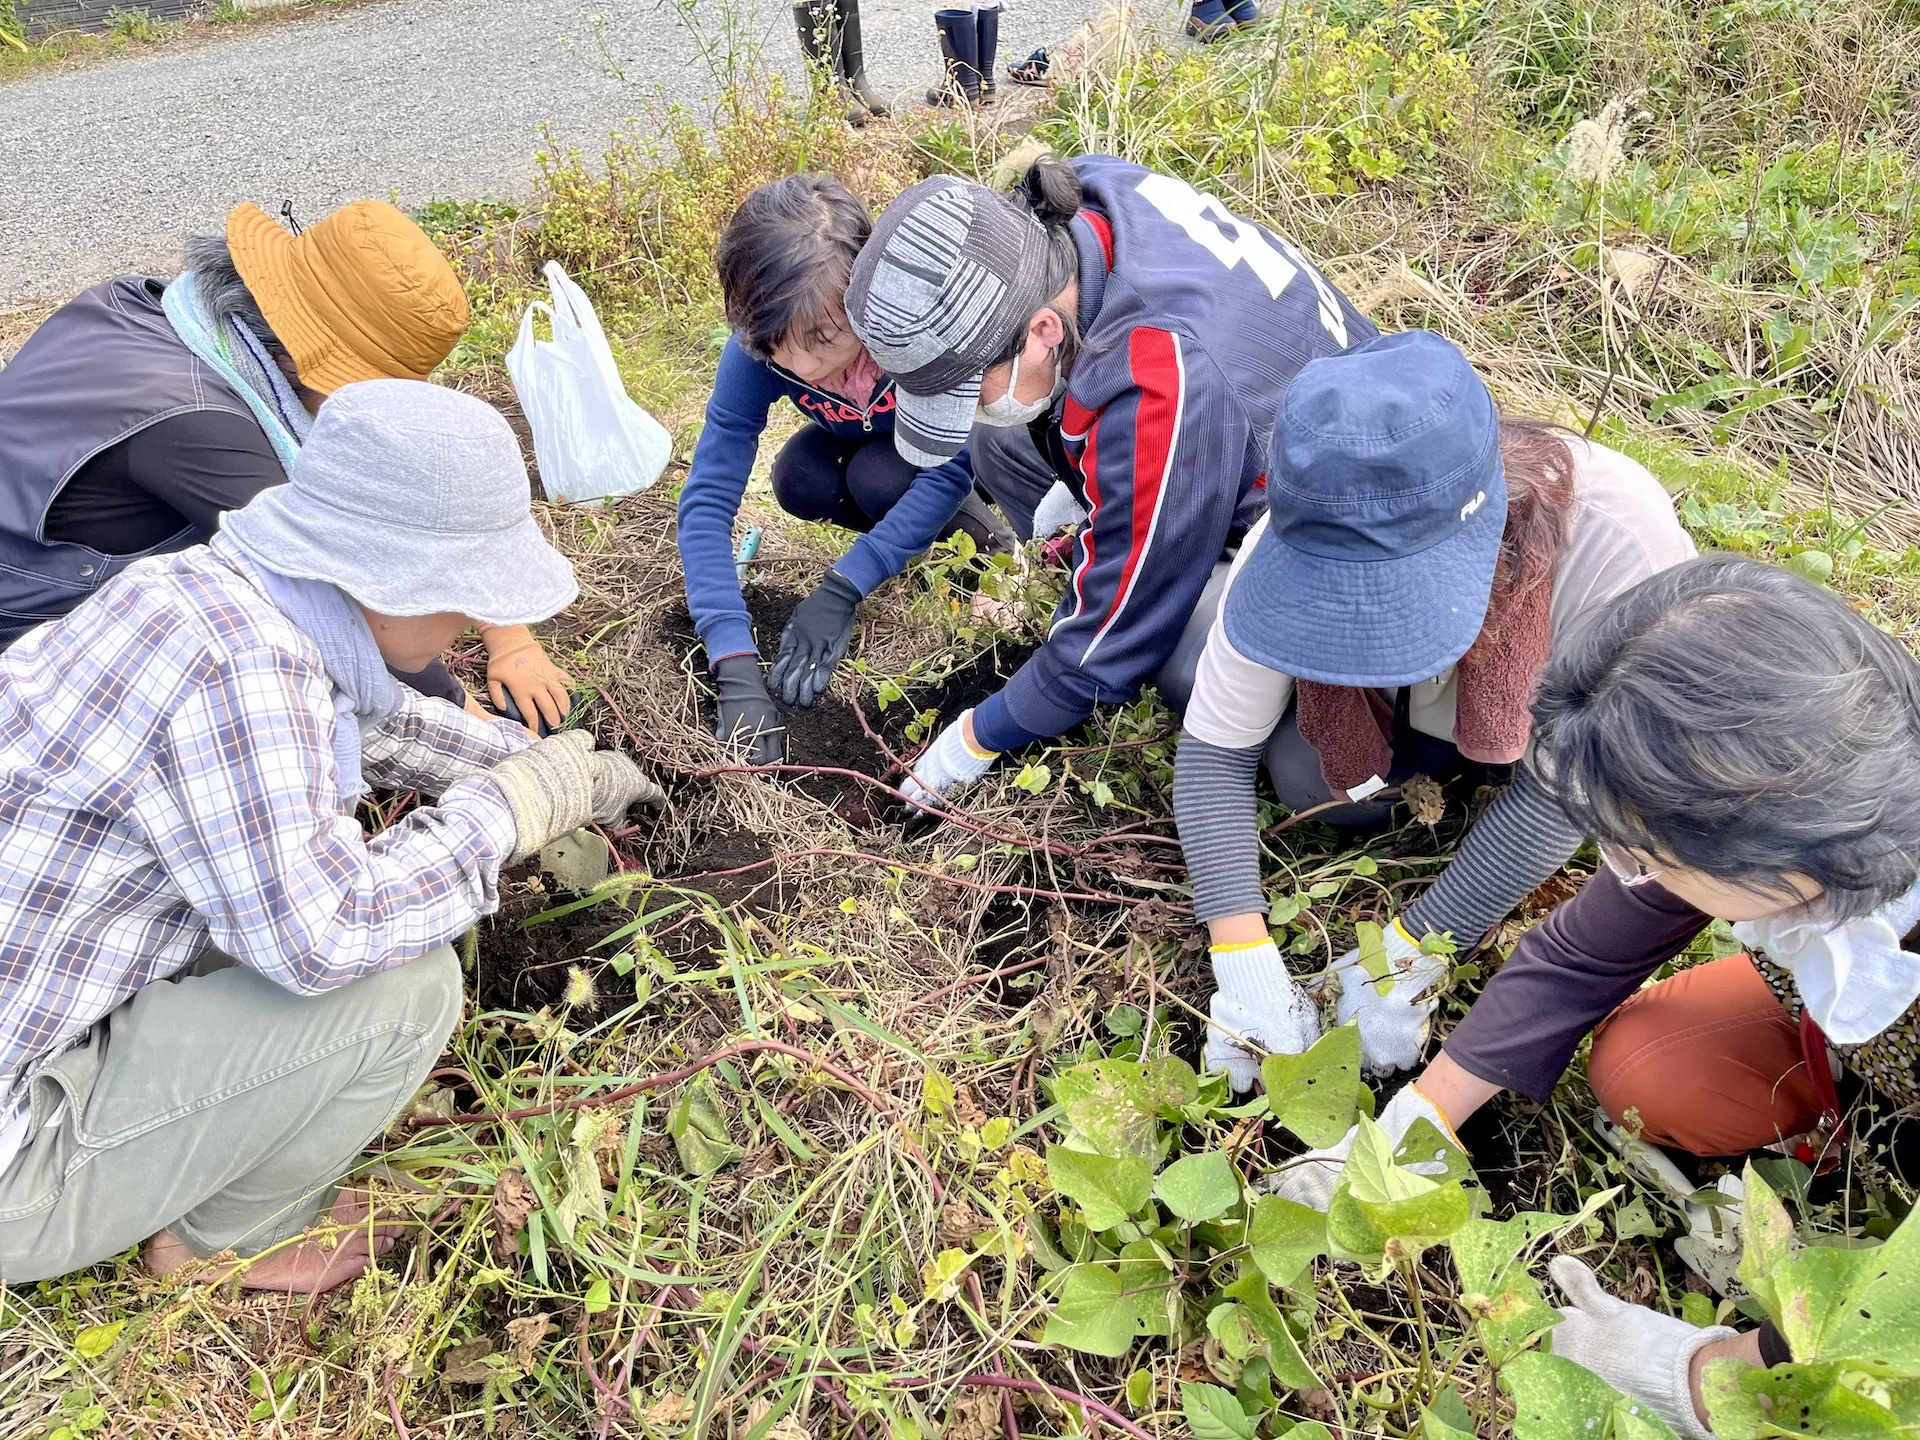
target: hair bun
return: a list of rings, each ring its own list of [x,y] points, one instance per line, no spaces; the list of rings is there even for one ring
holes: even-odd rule
[[[1078,176],[1071,165],[1043,153],[1035,159],[1015,188],[1014,196],[1046,229],[1064,228],[1081,209],[1083,191]]]

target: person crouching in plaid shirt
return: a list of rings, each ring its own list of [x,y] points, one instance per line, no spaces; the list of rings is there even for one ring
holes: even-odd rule
[[[631,805],[665,798],[631,761],[575,729],[536,742],[522,725],[485,720],[396,684],[387,669],[418,670],[471,625],[522,625],[554,615],[578,594],[569,564],[545,542],[529,512],[528,478],[507,421],[482,401],[417,381],[372,380],[341,387],[322,408],[288,480],[227,515],[211,543],[136,563],[71,613],[31,631],[0,657],[0,1282],[33,1282],[92,1264],[144,1240],[146,1264],[158,1273],[228,1250],[242,1263],[214,1270],[255,1288],[318,1292],[360,1275],[383,1243],[360,1195],[335,1183],[421,1085],[462,1011],[462,971],[450,943],[496,907],[499,870],[588,822],[615,823]],[[439,797],[368,840],[353,813],[368,784]],[[340,1230],[302,1239],[328,1209]]]

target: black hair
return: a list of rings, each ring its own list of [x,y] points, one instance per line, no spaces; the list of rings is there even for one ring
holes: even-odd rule
[[[748,353],[764,362],[787,339],[816,344],[834,338],[853,262],[871,233],[871,218],[865,205],[836,178],[827,174],[800,174],[764,184],[749,194],[730,218],[714,255],[728,319]]]
[[[1055,296],[1078,275],[1078,249],[1067,226],[1082,207],[1083,186],[1071,165],[1046,155],[1036,159],[1015,185],[1009,198],[1032,215],[1048,232],[1047,270],[1043,294]],[[1083,342],[1077,316],[1056,310],[1063,322],[1067,337],[1061,346],[1061,373],[1067,373]],[[1024,348],[1032,316],[1018,326],[1002,351],[987,365],[988,369],[1011,362]]]
[[[230,319],[242,322],[274,359],[290,358],[290,352],[273,330],[235,266],[227,240],[223,235],[202,234],[189,237],[184,248],[183,269],[196,272],[199,296],[217,325]]]
[[[1779,567],[1728,554],[1708,554],[1659,573],[1610,601],[1583,622],[1542,671],[1535,694],[1529,766],[1594,838],[1792,903],[1787,876],[1807,875],[1826,892],[1811,910],[1836,921],[1867,913],[1912,887],[1920,862],[1920,667],[1905,649],[1829,591]]]

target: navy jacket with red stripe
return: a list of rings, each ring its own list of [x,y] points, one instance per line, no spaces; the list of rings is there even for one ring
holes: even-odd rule
[[[1264,474],[1274,420],[1284,387],[1307,362],[1374,336],[1378,331],[1283,237],[1231,214],[1220,201],[1170,177],[1108,155],[1075,159],[1086,207],[1071,225],[1079,251],[1081,346],[1056,418],[1067,457],[1079,471],[1090,516],[1077,537],[1072,578],[1045,644],[974,716],[976,738],[987,748],[1002,750],[1065,731],[1103,702],[1129,702],[1171,655],[1232,532],[1250,526],[1265,506]]]

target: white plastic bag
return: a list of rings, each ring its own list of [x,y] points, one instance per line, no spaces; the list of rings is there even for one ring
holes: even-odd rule
[[[549,500],[579,502],[642,491],[657,481],[671,455],[671,439],[664,427],[626,394],[604,332],[587,296],[555,261],[544,268],[553,303],[532,302],[505,363],[531,430],[540,477]],[[539,313],[548,315],[553,339],[536,340],[533,323]]]

